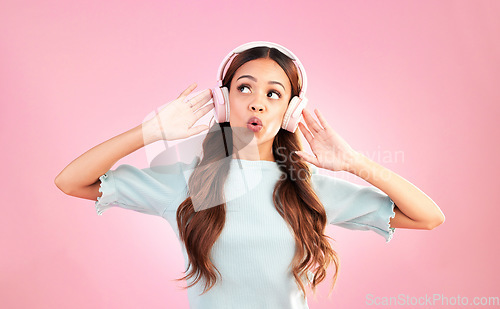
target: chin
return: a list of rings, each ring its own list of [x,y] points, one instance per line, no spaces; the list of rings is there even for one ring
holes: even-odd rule
[[[275,135],[271,136],[265,132],[263,133],[265,134],[260,134],[256,133],[255,136],[259,144],[267,142],[275,140],[274,139]]]

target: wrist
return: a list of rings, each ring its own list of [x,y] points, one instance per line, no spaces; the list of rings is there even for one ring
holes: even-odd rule
[[[167,140],[166,135],[165,137],[165,132],[162,125],[161,119],[160,119],[158,114],[155,114],[157,115],[153,118],[155,118],[157,123],[158,123],[160,134],[161,132],[160,136],[161,135],[160,139]]]
[[[150,144],[157,141],[162,140],[163,136],[162,137],[163,130],[162,132],[161,124],[159,120],[157,115],[154,115],[156,116],[142,123],[142,130],[144,142],[145,145]]]
[[[362,166],[364,157],[363,154],[360,153],[356,151],[354,151],[350,157],[350,159],[348,161],[346,171],[347,171],[353,174],[357,175]]]

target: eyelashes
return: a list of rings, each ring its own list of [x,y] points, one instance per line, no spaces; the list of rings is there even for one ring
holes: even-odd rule
[[[251,89],[250,88],[250,86],[246,84],[243,84],[239,86],[238,85],[237,89],[239,92],[244,93],[243,90],[245,88]],[[268,96],[269,98],[269,94],[275,94],[279,97],[277,99],[281,98],[282,96],[280,92],[276,90],[272,90],[268,92]]]

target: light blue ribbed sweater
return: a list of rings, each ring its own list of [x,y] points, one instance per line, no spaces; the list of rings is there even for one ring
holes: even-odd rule
[[[187,290],[191,309],[263,309],[270,308],[303,309],[309,307],[289,268],[295,251],[295,243],[293,233],[273,205],[272,193],[275,185],[282,174],[276,162],[266,161],[254,161],[226,158],[230,163],[230,171],[225,185],[226,221],[222,232],[212,248],[211,260],[223,276],[213,288],[203,295],[204,280]],[[179,204],[187,198],[187,182],[200,157],[196,157],[189,165],[181,162],[172,165],[139,169],[130,165],[120,165],[114,170],[110,170],[100,177],[102,195],[95,204],[99,216],[107,209],[114,206],[162,217],[168,221],[179,238],[179,233],[176,220],[176,211]],[[349,229],[364,230],[371,230],[381,235],[389,242],[395,230],[389,227],[389,219],[394,216],[394,203],[388,196],[376,187],[359,185],[327,175],[319,174],[317,167],[311,165],[313,172],[311,181],[314,190],[325,207],[329,223]],[[188,258],[184,245],[180,242],[185,261],[185,268],[188,264]]]

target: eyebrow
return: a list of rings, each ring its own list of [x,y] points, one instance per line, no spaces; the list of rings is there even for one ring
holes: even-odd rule
[[[257,82],[257,79],[254,77],[250,75],[244,75],[240,76],[237,80],[238,80],[242,78],[248,78],[256,82]],[[284,91],[285,90],[287,89],[283,86],[283,84],[277,81],[269,81],[268,84],[277,84],[283,87]]]

